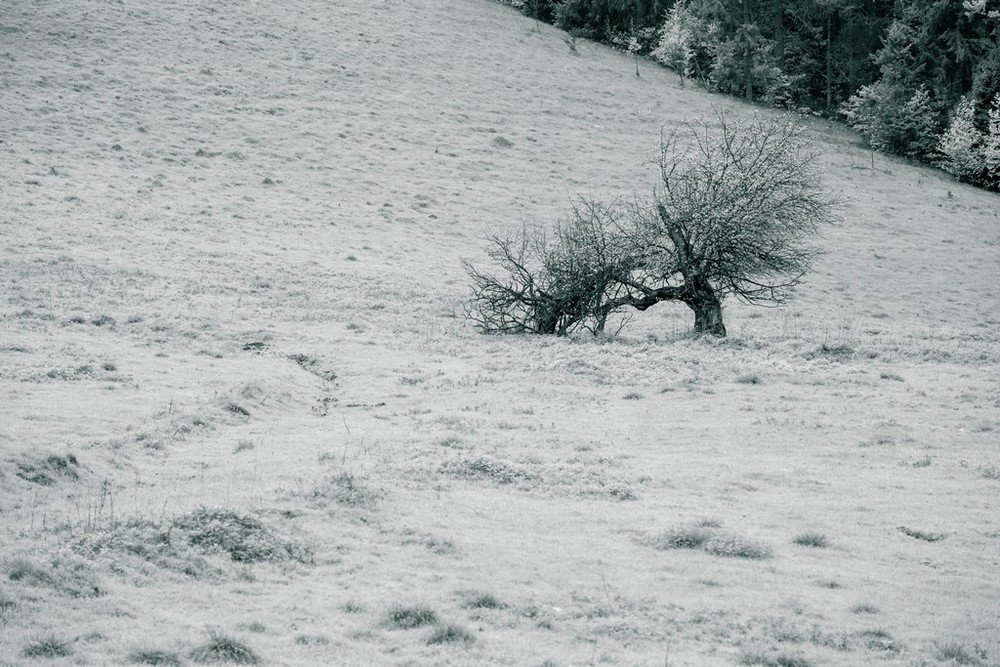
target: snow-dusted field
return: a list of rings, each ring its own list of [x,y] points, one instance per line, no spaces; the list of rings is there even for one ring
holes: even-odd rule
[[[727,340],[693,340],[689,311],[663,306],[635,316],[617,338],[482,337],[463,321],[467,282],[460,260],[483,261],[483,233],[561,217],[574,195],[649,194],[658,176],[648,162],[665,127],[737,102],[681,86],[671,73],[592,44],[570,50],[559,32],[485,0],[194,1],[5,0],[0,15],[0,664],[186,664],[253,653],[268,665],[895,665],[1000,664],[1000,200],[922,168],[871,156],[851,134],[822,120],[810,121],[831,188],[849,196],[842,221],[822,239],[827,254],[784,309],[727,307]]]

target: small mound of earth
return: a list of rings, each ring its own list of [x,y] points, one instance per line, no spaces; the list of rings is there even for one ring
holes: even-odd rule
[[[502,148],[504,149],[513,146],[513,143],[504,137],[502,136],[498,136],[492,140],[491,145],[497,148]]]

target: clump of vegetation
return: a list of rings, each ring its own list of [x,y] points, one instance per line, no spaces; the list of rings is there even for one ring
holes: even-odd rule
[[[669,529],[653,540],[653,545],[660,550],[682,549],[697,549],[716,556],[757,560],[769,558],[773,555],[769,547],[761,543],[721,530],[716,522],[703,522],[698,525]]]
[[[987,479],[996,480],[1000,480],[1000,466],[993,465],[989,465],[980,468],[980,472],[981,476]]]
[[[228,554],[233,561],[245,563],[269,561],[296,560],[302,562],[311,562],[311,554],[308,549],[277,537],[271,529],[253,517],[222,509],[201,508],[173,520],[170,527],[184,534],[189,544],[207,551],[219,551]]]
[[[900,647],[889,633],[880,628],[861,631],[858,635],[867,648],[874,651],[879,651],[895,653],[900,651]]]
[[[365,509],[374,509],[382,494],[359,483],[355,476],[345,471],[328,479],[326,483],[314,490],[312,496],[314,500],[331,499],[340,505]]]
[[[290,355],[288,358],[305,370],[328,382],[332,382],[337,379],[337,374],[330,370],[322,368],[318,359],[309,355],[299,353]]]
[[[423,605],[395,605],[386,613],[385,623],[389,626],[395,629],[411,629],[438,623],[438,615],[431,609]]]
[[[72,648],[70,642],[62,639],[53,634],[48,634],[32,640],[25,646],[21,653],[22,657],[29,658],[54,658],[67,657],[73,654]]]
[[[239,404],[234,402],[230,402],[225,405],[226,410],[241,417],[249,418],[250,412],[245,408]]]
[[[805,532],[795,536],[792,540],[794,544],[818,548],[824,548],[829,546],[828,538],[823,533],[809,532]]]
[[[807,358],[824,358],[837,360],[841,360],[852,357],[855,352],[854,348],[846,344],[837,344],[823,343],[818,349],[806,355]]]
[[[346,613],[356,614],[363,613],[365,609],[364,605],[359,602],[355,600],[348,600],[343,603],[339,608]]]
[[[505,609],[508,605],[491,593],[479,592],[471,592],[466,594],[466,599],[463,604],[464,607],[471,609]]]
[[[616,500],[621,501],[633,501],[638,499],[638,495],[629,488],[620,486],[613,486],[608,491],[608,495],[609,495]]]
[[[156,665],[170,667],[178,667],[183,664],[179,654],[171,651],[155,649],[137,649],[128,654],[128,660],[131,664]]]
[[[440,468],[441,472],[450,476],[462,479],[477,479],[490,481],[497,484],[506,485],[533,480],[534,475],[529,472],[499,460],[483,457],[472,459],[462,459],[445,462]]]
[[[72,562],[65,560],[56,560],[47,567],[27,558],[15,558],[4,563],[9,580],[33,586],[46,587],[74,597],[96,597],[103,593],[98,581],[87,563],[81,562]]]
[[[676,528],[666,531],[658,537],[655,544],[660,550],[679,549],[697,549],[702,547],[710,538],[712,534],[711,531],[701,526],[692,526],[690,527]]]
[[[977,656],[970,652],[961,644],[954,642],[948,642],[938,646],[934,656],[941,661],[948,661],[963,665],[976,665],[981,664],[980,657],[984,658],[987,656]]]
[[[246,644],[236,639],[214,631],[206,643],[192,650],[189,655],[192,660],[199,663],[228,663],[248,665],[258,665],[262,663],[261,658]]]
[[[470,632],[461,626],[454,624],[449,624],[436,628],[428,637],[426,641],[428,645],[457,643],[470,644],[475,642],[475,636]]]
[[[771,549],[767,545],[733,534],[721,533],[715,535],[702,546],[703,550],[710,554],[721,557],[757,560],[770,558],[773,554]]]
[[[204,550],[189,543],[184,532],[172,529],[171,525],[142,519],[133,519],[88,531],[73,537],[69,542],[69,547],[76,553],[88,559],[117,554],[123,554],[141,559],[163,569],[179,572],[189,577],[200,578],[219,572],[202,555]]]
[[[295,643],[306,646],[314,646],[327,645],[331,642],[328,637],[321,635],[298,635],[295,639]]]
[[[15,475],[29,482],[45,486],[55,485],[60,479],[77,480],[80,476],[80,463],[74,454],[68,454],[64,456],[50,455],[40,458],[23,460],[16,462]]]
[[[755,650],[747,650],[742,652],[739,658],[739,664],[749,666],[772,667],[813,667],[814,663],[803,656],[784,654],[786,653],[772,654]]]
[[[932,543],[943,540],[948,536],[944,533],[938,533],[913,529],[900,525],[899,530],[904,534],[915,539]]]
[[[54,582],[54,573],[50,570],[39,565],[35,562],[25,558],[16,558],[5,562],[8,575],[9,581],[21,582],[36,585],[48,585]]]
[[[873,615],[881,613],[878,607],[869,603],[860,603],[851,608],[851,612],[855,614],[871,614]]]
[[[11,597],[3,591],[0,591],[0,623],[6,622],[6,621],[13,613],[17,607],[17,603],[14,598]]]

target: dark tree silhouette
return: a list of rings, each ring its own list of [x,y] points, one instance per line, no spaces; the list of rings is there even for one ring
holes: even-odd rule
[[[657,161],[661,182],[650,202],[636,201],[627,206],[584,201],[576,206],[569,221],[558,226],[550,239],[524,231],[513,239],[493,239],[489,253],[508,275],[501,279],[466,265],[473,280],[473,297],[467,312],[483,331],[567,334],[578,327],[600,332],[611,314],[629,307],[642,311],[662,301],[682,301],[694,311],[694,332],[726,336],[721,303],[731,295],[749,304],[770,305],[782,303],[791,287],[799,283],[819,251],[812,243],[822,224],[833,222],[838,200],[822,187],[815,165],[816,155],[808,150],[799,124],[790,116],[768,121],[755,114],[749,121],[731,117],[720,111],[714,118],[662,135]]]

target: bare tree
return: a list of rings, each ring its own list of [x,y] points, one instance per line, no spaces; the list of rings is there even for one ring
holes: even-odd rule
[[[509,273],[506,281],[481,273],[467,265],[475,286],[469,313],[484,330],[566,334],[577,327],[600,331],[610,314],[624,308],[646,309],[662,301],[680,300],[694,311],[694,332],[726,336],[721,302],[731,295],[753,305],[782,304],[791,287],[799,283],[819,251],[812,243],[821,225],[833,221],[838,199],[823,188],[815,166],[816,154],[808,150],[799,125],[790,116],[768,121],[755,114],[750,120],[733,119],[719,110],[713,122],[705,120],[662,136],[657,160],[661,182],[650,202],[635,201],[628,207],[583,201],[576,206],[569,222],[557,227],[550,242],[523,232],[516,240],[493,239],[490,254]]]
[[[574,205],[569,219],[557,225],[550,235],[527,226],[508,237],[488,236],[487,255],[502,269],[499,275],[485,272],[466,262],[466,269],[472,279],[473,296],[466,306],[467,316],[483,331],[489,333],[535,333],[564,335],[580,329],[597,333],[604,330],[608,317],[623,305],[615,299],[627,295],[626,281],[637,262],[630,254],[634,249],[633,239],[623,236],[622,216],[627,212],[619,202],[608,204],[580,198]]]
[[[627,284],[636,298],[630,305],[643,310],[658,301],[681,300],[695,312],[694,332],[726,335],[721,306],[723,299],[732,295],[750,304],[771,305],[783,303],[791,287],[799,283],[819,251],[813,243],[821,225],[833,222],[839,199],[823,188],[815,163],[817,155],[808,149],[801,126],[790,116],[768,121],[756,114],[748,120],[732,118],[718,110],[714,123],[705,120],[662,136],[657,160],[662,182],[650,204],[637,208],[639,242],[647,253]]]

